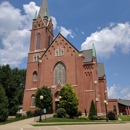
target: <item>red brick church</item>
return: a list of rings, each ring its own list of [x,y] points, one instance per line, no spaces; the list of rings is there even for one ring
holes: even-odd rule
[[[54,40],[53,27],[52,20],[49,14],[47,3],[47,0],[43,0],[40,10],[38,14],[36,13],[33,20],[31,32],[30,49],[28,55],[27,71],[26,78],[26,84],[24,94],[23,111],[27,111],[29,110],[33,111],[36,109],[34,101],[35,99],[35,93],[37,89],[45,85],[52,89],[53,99],[53,110],[55,111],[59,102],[58,92],[65,83],[71,84],[76,92],[77,96],[79,99],[79,110],[83,113],[86,111],[88,114],[90,106],[92,100],[95,102],[98,113],[105,113],[105,109],[104,100],[110,103],[109,104],[107,109],[112,110],[114,105],[118,109],[117,100],[108,100],[108,96],[106,83],[106,79],[104,67],[103,63],[97,63],[96,50],[93,44],[92,49],[88,50],[79,51],[63,36],[59,33]]]

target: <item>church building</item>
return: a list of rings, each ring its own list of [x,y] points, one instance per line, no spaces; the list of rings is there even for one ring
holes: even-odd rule
[[[98,63],[95,48],[93,43],[92,49],[80,51],[76,49],[72,43],[70,43],[60,32],[54,39],[53,29],[52,18],[50,17],[47,3],[47,0],[42,0],[42,4],[40,8],[39,13],[36,12],[35,16],[33,20],[31,32],[30,49],[28,54],[28,58],[26,78],[26,84],[24,92],[23,109],[25,112],[29,110],[33,111],[36,109],[34,101],[35,99],[35,92],[44,85],[50,87],[52,91],[53,99],[53,111],[55,112],[57,108],[60,98],[59,100],[58,92],[66,82],[67,83],[71,84],[76,92],[77,96],[79,99],[79,110],[83,113],[86,111],[88,114],[90,107],[92,99],[95,103],[97,109],[97,113],[106,113],[106,108],[104,104],[105,99],[108,103],[107,110],[113,110],[113,105],[118,109],[117,101],[108,99],[108,95],[106,82],[106,78],[105,71],[103,63]]]

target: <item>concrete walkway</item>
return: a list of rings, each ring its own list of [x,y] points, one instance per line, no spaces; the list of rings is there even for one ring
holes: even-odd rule
[[[86,129],[91,130],[130,130],[130,123],[118,124],[96,124],[92,125],[94,124],[88,125],[74,125],[70,126],[72,125],[68,126],[70,125],[62,126],[46,126],[34,127],[30,124],[36,124],[36,121],[35,123],[34,118],[29,118],[31,119],[28,119],[20,121],[7,124],[4,125],[0,125],[0,130],[88,130]]]

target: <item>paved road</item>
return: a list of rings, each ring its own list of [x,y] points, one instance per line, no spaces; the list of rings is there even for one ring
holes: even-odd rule
[[[30,119],[20,121],[4,125],[2,125],[0,126],[0,130],[130,130],[130,123],[120,124],[105,124],[89,125],[80,125],[76,126],[78,125],[74,126],[76,125],[70,126],[48,126],[38,127],[34,127],[30,124],[36,123],[34,122],[34,118],[30,118]]]

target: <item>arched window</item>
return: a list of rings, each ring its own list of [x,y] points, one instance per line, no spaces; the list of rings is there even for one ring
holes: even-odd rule
[[[31,97],[31,106],[35,106],[35,96],[33,94]]]
[[[55,66],[54,71],[54,85],[58,84],[60,81],[61,84],[65,84],[66,82],[66,71],[65,67],[63,63],[60,62]]]
[[[56,56],[63,56],[64,54],[64,49],[60,47],[59,46],[57,50],[56,48],[55,55]]]
[[[37,73],[38,72],[34,71],[33,76],[33,81],[37,81]]]
[[[37,60],[37,55],[34,55],[34,57],[33,61],[36,62]]]
[[[41,37],[39,32],[36,37],[36,50],[39,50],[40,49],[40,45]]]

